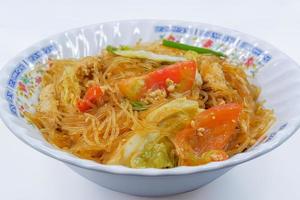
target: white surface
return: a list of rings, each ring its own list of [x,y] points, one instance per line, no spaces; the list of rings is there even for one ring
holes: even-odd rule
[[[300,43],[299,34],[300,15],[297,11],[300,7],[300,2],[295,1],[266,1],[262,2],[253,0],[250,4],[243,1],[226,1],[217,3],[217,1],[186,1],[182,3],[159,0],[156,5],[154,0],[141,3],[137,1],[111,1],[103,3],[99,1],[87,1],[79,3],[70,3],[73,1],[43,1],[37,2],[26,0],[17,5],[15,1],[0,2],[0,66],[18,52],[35,42],[54,33],[80,26],[110,20],[144,18],[157,18],[194,20],[223,26],[251,34],[273,44],[300,63],[300,57],[298,47]],[[0,172],[0,189],[1,199],[98,199],[141,199],[139,198],[121,194],[104,189],[82,178],[71,171],[63,164],[53,159],[47,157],[35,151],[18,140],[0,123],[0,155],[1,159]],[[297,142],[300,138],[298,133],[282,146],[263,157],[237,167],[216,181],[196,191],[167,198],[171,199],[286,199],[300,199],[300,193],[297,182],[300,175]]]

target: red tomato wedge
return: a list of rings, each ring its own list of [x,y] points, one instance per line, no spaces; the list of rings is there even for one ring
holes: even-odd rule
[[[196,63],[193,61],[183,61],[185,62],[180,62],[161,68],[142,76],[138,77],[131,78],[120,81],[118,85],[120,90],[123,95],[132,100],[136,100],[142,97],[146,92],[150,90],[161,89],[165,89],[168,87],[166,82],[168,79],[172,81],[176,84],[175,91],[178,92],[184,92],[192,88],[195,80],[196,68]]]
[[[147,75],[145,80],[146,88],[149,89],[165,88],[167,87],[166,80],[168,79],[172,80],[176,85],[177,83],[177,88],[176,88],[178,92],[183,92],[188,90],[192,88],[195,79],[196,67],[196,63],[193,61],[186,61],[184,62],[179,62],[161,69],[152,72]]]
[[[229,158],[225,151],[232,138],[234,137],[236,133],[237,121],[242,110],[242,106],[240,104],[230,103],[224,105],[216,106],[206,110],[198,114],[194,119],[194,123],[193,127],[190,125],[180,132],[176,134],[174,142],[177,148],[176,148],[180,158],[183,165],[196,165],[212,161],[218,161],[223,160]]]
[[[78,108],[80,112],[84,112],[92,108],[98,103],[101,101],[104,94],[100,87],[100,86],[95,85],[97,86],[90,86],[87,90],[83,98],[83,99],[78,100],[77,105]]]

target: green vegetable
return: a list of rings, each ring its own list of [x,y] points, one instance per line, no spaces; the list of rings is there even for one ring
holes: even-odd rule
[[[130,50],[132,48],[129,46],[125,45],[121,45],[120,48],[120,50]]]
[[[115,51],[119,50],[123,50],[121,51],[126,50],[130,50],[131,48],[130,47],[126,45],[122,45],[118,48],[114,46],[110,45],[109,44],[106,48],[107,51],[111,53],[115,54]]]
[[[143,151],[132,159],[130,165],[134,168],[169,168],[177,166],[178,159],[177,158],[174,150],[175,148],[171,141],[165,137],[160,140],[155,142],[151,142],[145,145]]]
[[[182,57],[166,55],[156,54],[152,52],[143,50],[117,50],[113,52],[113,53],[120,56],[132,58],[137,58],[154,60],[160,62],[173,62],[186,61],[186,58]]]
[[[146,121],[158,124],[159,123],[168,118],[178,113],[185,113],[188,117],[192,118],[198,113],[202,111],[203,110],[199,109],[199,105],[197,101],[193,100],[186,99],[185,97],[181,97],[183,98],[178,98],[171,101],[157,108],[147,115],[145,118]],[[175,123],[179,123],[177,122],[175,121]]]
[[[131,103],[133,110],[138,111],[142,111],[148,109],[148,105],[145,103],[141,101],[132,101]]]
[[[142,129],[136,130],[130,133],[127,137],[122,145],[114,151],[112,155],[106,164],[120,165],[124,165],[129,167],[138,168],[146,168],[150,167],[157,168],[166,168],[173,167],[177,166],[178,162],[178,158],[176,152],[175,147],[171,141],[165,135],[165,133],[157,129],[154,129],[145,127]]]
[[[194,116],[203,110],[199,109],[199,105],[197,101],[186,99],[185,97],[183,98],[178,98],[171,101],[151,111],[150,113],[145,116],[145,121],[151,123],[155,124],[161,129],[167,132],[172,133],[176,133],[190,123],[190,122]]]
[[[119,48],[113,47],[115,46],[108,45],[106,48],[107,51],[111,53],[115,53],[113,52],[115,51]]]
[[[184,57],[188,60],[193,60],[197,62],[198,56],[199,58],[199,53],[198,53],[194,51],[189,50],[185,52]]]
[[[188,51],[189,50],[194,51],[200,54],[210,54],[215,55],[221,57],[226,57],[226,55],[220,52],[214,51],[210,49],[198,47],[185,44],[172,41],[168,40],[163,40],[163,46],[165,46]]]
[[[184,61],[188,60],[185,57],[175,56],[166,55],[156,54],[152,52],[143,50],[133,50],[128,46],[123,45],[118,48],[110,45],[109,44],[106,48],[107,51],[114,54],[125,57],[134,58],[148,59],[160,62],[167,62],[171,63],[175,62]]]

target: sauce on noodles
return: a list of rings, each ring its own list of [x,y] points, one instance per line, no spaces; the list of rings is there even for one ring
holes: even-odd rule
[[[243,67],[230,64],[225,58],[214,55],[204,54],[164,46],[159,42],[145,44],[139,43],[132,47],[110,48],[102,51],[100,55],[87,57],[77,60],[73,59],[49,60],[47,69],[42,80],[42,87],[35,113],[25,113],[26,118],[38,128],[48,142],[59,148],[83,158],[106,164],[116,164],[136,168],[168,168],[183,165],[199,165],[214,161],[221,161],[246,150],[262,137],[274,121],[274,116],[272,111],[263,107],[262,103],[258,101],[260,89],[248,81],[247,76]]]

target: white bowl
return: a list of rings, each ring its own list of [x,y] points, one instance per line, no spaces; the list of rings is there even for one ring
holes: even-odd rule
[[[8,128],[21,140],[40,152],[62,161],[79,174],[100,185],[121,192],[144,196],[164,196],[194,190],[222,175],[234,166],[253,159],[270,151],[280,145],[294,133],[299,128],[300,120],[299,116],[300,110],[300,68],[293,60],[272,46],[260,40],[239,32],[211,25],[193,22],[156,20],[132,20],[128,21],[119,21],[96,24],[67,31],[48,38],[37,43],[20,53],[2,68],[0,76],[1,91],[0,106],[1,117]],[[28,71],[33,69],[37,63],[45,63],[48,58],[77,58],[89,55],[97,55],[106,45],[133,44],[140,39],[144,41],[154,41],[171,35],[181,42],[200,46],[204,44],[211,48],[226,53],[233,62],[249,64],[249,74],[256,74],[252,81],[259,85],[263,89],[261,98],[266,100],[266,107],[274,109],[277,118],[276,122],[268,132],[266,139],[246,152],[238,154],[223,162],[210,163],[206,165],[193,167],[180,167],[169,169],[133,169],[122,166],[112,166],[104,165],[88,160],[78,158],[68,153],[55,148],[46,142],[37,129],[26,122],[22,117],[23,110],[33,111],[32,105],[36,102],[42,70],[36,70],[29,73]],[[256,66],[255,70],[252,65]]]

